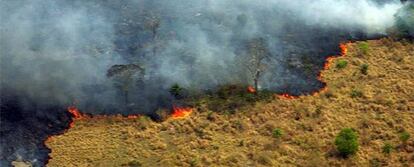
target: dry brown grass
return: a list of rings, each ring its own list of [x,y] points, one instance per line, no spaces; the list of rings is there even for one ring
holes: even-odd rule
[[[348,45],[349,53],[344,57],[336,59],[333,63],[341,59],[348,61],[348,65],[342,69],[338,69],[333,65],[330,69],[323,72],[324,79],[328,84],[328,91],[315,96],[305,96],[292,100],[275,98],[271,103],[261,102],[252,107],[244,107],[234,114],[222,114],[205,111],[192,113],[190,117],[179,120],[170,120],[160,123],[156,123],[144,118],[134,119],[111,118],[94,120],[80,120],[75,123],[75,127],[63,135],[54,137],[46,143],[52,150],[49,166],[101,166],[132,166],[134,162],[143,166],[409,166],[414,164],[414,141],[412,137],[405,148],[401,147],[398,135],[401,131],[405,130],[414,136],[414,44],[383,39],[384,40],[368,41],[369,49],[368,53],[361,53],[356,42]],[[357,154],[347,159],[338,157],[333,144],[336,134],[344,127],[350,127],[356,129],[359,135],[360,148]],[[389,155],[383,154],[381,148],[386,141],[398,147]],[[282,129],[285,135],[280,139],[272,138],[272,131],[275,127]],[[360,67],[363,63],[369,65],[368,75],[361,74]],[[363,92],[363,97],[351,98],[352,89]]]

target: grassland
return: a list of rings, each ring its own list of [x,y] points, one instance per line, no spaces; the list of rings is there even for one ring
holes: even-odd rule
[[[68,130],[65,134],[51,138],[46,144],[52,151],[48,166],[54,167],[75,166],[79,167],[86,166],[249,166],[414,166],[414,140],[412,136],[404,146],[398,137],[405,131],[414,136],[414,44],[386,39],[347,44],[348,52],[346,56],[334,59],[330,68],[322,72],[323,80],[327,82],[327,90],[313,96],[302,96],[296,99],[286,99],[275,96],[270,102],[259,102],[252,106],[248,105],[237,109],[234,113],[211,111],[201,103],[191,115],[183,119],[169,119],[159,124],[144,117],[129,119],[118,117],[107,117],[103,119],[81,119],[76,121],[74,127]],[[356,154],[348,158],[339,157],[334,144],[335,137],[341,129],[350,127],[356,130],[359,136],[360,149]],[[392,145],[390,154],[383,153],[383,145]],[[274,129],[282,133],[275,136]],[[341,65],[335,64],[342,61]]]

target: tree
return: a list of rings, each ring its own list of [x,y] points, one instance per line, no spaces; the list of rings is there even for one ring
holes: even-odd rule
[[[281,138],[283,135],[284,134],[282,130],[278,128],[275,128],[272,132],[272,136],[277,139]]]
[[[138,82],[136,81],[142,81],[145,73],[145,69],[140,66],[135,64],[128,64],[124,65],[113,65],[107,72],[107,77],[113,79],[114,83],[114,86],[118,88],[122,91],[124,95],[124,99],[126,104],[129,104],[129,92],[133,86]]]
[[[354,154],[358,151],[359,145],[358,140],[358,136],[356,132],[353,129],[349,128],[343,128],[337,136],[335,140],[335,144],[337,149],[342,156],[347,157]]]
[[[402,131],[404,132],[401,132],[399,137],[402,142],[402,145],[405,147],[407,144],[408,139],[409,141],[410,135],[407,131]]]
[[[152,42],[153,44],[152,53],[154,57],[156,55],[157,47],[157,41],[158,31],[160,26],[160,22],[161,22],[159,17],[154,15],[149,15],[151,16],[146,17],[145,25],[145,29],[149,30],[151,32],[152,38]]]
[[[245,62],[248,72],[249,70],[250,78],[254,79],[253,80],[254,86],[255,90],[256,95],[258,91],[259,80],[263,73],[266,68],[266,65],[264,61],[265,60],[270,58],[270,54],[265,41],[263,38],[255,38],[257,39],[250,40],[247,45],[247,59]]]

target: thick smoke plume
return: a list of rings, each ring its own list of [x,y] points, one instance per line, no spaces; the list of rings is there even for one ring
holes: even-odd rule
[[[1,74],[2,88],[10,89],[40,103],[65,104],[76,102],[84,106],[86,102],[104,107],[112,105],[116,106],[123,101],[119,91],[105,74],[112,65],[134,63],[141,65],[145,69],[144,86],[130,90],[131,98],[141,105],[152,102],[145,99],[167,89],[174,83],[187,87],[194,87],[198,89],[210,88],[222,84],[251,82],[243,64],[238,63],[245,51],[245,43],[251,39],[264,38],[274,60],[264,75],[261,87],[274,90],[290,84],[292,93],[301,93],[307,81],[293,71],[285,68],[283,64],[289,59],[295,59],[295,55],[313,57],[312,49],[315,42],[323,42],[318,37],[333,33],[347,33],[342,35],[380,34],[393,24],[393,15],[401,5],[396,1],[380,4],[371,1],[325,0],[290,1],[286,0],[264,0],[259,3],[247,0],[237,1],[208,0],[198,1],[183,0],[175,1],[162,0],[154,1],[130,1],[114,2],[92,1],[57,1],[41,0],[27,1],[17,0],[15,1],[2,1],[1,6],[2,21],[1,26]],[[151,30],[151,20],[159,23],[155,35]]]
[[[266,67],[261,73],[259,87],[277,92],[288,92],[294,94],[304,94],[324,86],[316,78],[326,56],[338,54],[338,44],[343,41],[354,39],[364,39],[377,36],[386,35],[386,29],[394,24],[394,15],[401,6],[400,1],[396,0],[273,0],[254,1],[250,0],[125,0],[121,1],[83,0],[66,1],[60,0],[1,0],[0,5],[0,70],[2,105],[9,105],[10,97],[16,98],[23,114],[37,120],[55,114],[49,107],[76,104],[83,111],[96,114],[103,113],[151,113],[159,107],[169,106],[173,98],[167,90],[174,84],[178,84],[189,89],[199,90],[214,89],[217,85],[232,84],[253,85],[253,79],[244,62],[249,56],[249,43],[259,39],[268,53],[268,58],[264,63]],[[40,156],[23,153],[16,153],[16,148],[1,149],[1,162],[7,162],[19,156],[33,162]],[[12,121],[2,118],[2,126],[12,126],[20,121],[21,117],[13,118]],[[13,140],[14,133],[2,131],[2,136],[9,136],[2,140],[2,145]],[[13,111],[8,111],[7,115],[14,115]],[[4,115],[6,106],[1,111]]]

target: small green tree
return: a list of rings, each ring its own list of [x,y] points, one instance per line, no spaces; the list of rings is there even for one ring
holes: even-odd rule
[[[283,135],[283,131],[280,129],[279,128],[275,128],[272,133],[272,136],[277,139],[280,139]]]
[[[127,164],[123,164],[120,166],[127,167],[141,167],[142,165],[139,161],[135,160],[131,161]]]
[[[177,98],[181,96],[182,96],[182,92],[184,89],[177,84],[175,84],[171,86],[169,91],[171,95],[172,95]]]
[[[382,152],[386,154],[390,154],[394,148],[393,145],[387,142],[386,142],[382,148]]]
[[[402,142],[403,146],[406,146],[408,141],[411,136],[408,132],[404,131],[400,133],[400,137],[399,137]]]
[[[352,98],[356,98],[363,97],[364,96],[362,91],[355,89],[353,89],[350,94]]]
[[[357,133],[352,129],[350,128],[343,128],[337,136],[335,140],[335,144],[337,149],[342,156],[347,157],[354,154],[358,151],[359,148],[358,137]]]
[[[366,42],[362,42],[358,43],[358,45],[360,52],[364,55],[366,55],[368,53],[369,49],[369,44]]]
[[[336,65],[336,68],[341,69],[345,68],[348,64],[349,63],[345,60],[339,60]]]
[[[362,64],[360,70],[362,74],[367,75],[368,73],[368,69],[369,65],[367,64]]]

